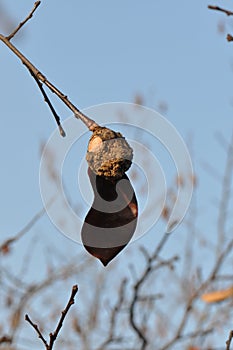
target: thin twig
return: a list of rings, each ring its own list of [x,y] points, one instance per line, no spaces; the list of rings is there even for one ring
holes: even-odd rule
[[[63,325],[64,320],[70,308],[75,302],[75,300],[74,299],[78,291],[78,286],[76,285],[75,284],[72,288],[72,290],[70,298],[64,310],[62,311],[60,319],[56,328],[54,332],[49,335],[50,340],[49,343],[46,340],[39,329],[39,327],[31,321],[31,320],[27,314],[25,315],[25,319],[35,330],[38,335],[38,336],[42,341],[45,346],[46,350],[52,350],[55,342],[60,331]]]
[[[91,119],[79,110],[68,98],[65,94],[64,94],[45,77],[45,75],[40,72],[22,53],[10,42],[9,37],[11,38],[17,32],[18,32],[27,21],[39,5],[35,5],[36,8],[34,8],[26,19],[26,20],[21,23],[8,37],[0,33],[0,40],[19,58],[29,71],[33,73],[36,78],[43,83],[49,88],[51,92],[55,93],[63,102],[74,114],[74,116],[82,121],[86,125],[89,130],[93,131],[99,125],[95,121]]]
[[[223,216],[218,225],[218,230],[220,233],[223,241],[219,240],[219,244],[222,249],[216,256],[216,259],[207,279],[197,288],[194,291],[187,302],[183,315],[175,333],[171,340],[161,347],[160,350],[167,350],[171,348],[178,339],[183,336],[184,329],[187,324],[196,301],[203,292],[209,285],[215,281],[220,270],[223,264],[227,257],[233,249],[233,238],[228,242],[226,246],[224,246],[225,238],[225,222],[227,218],[226,213],[228,208],[231,185],[231,181],[233,169],[232,153],[233,141],[233,134],[232,139],[229,145],[228,150],[228,158],[227,158],[225,174],[223,184],[222,197],[222,201],[220,204],[220,211],[219,216]]]
[[[180,323],[178,326],[177,330],[171,340],[161,347],[160,350],[165,350],[170,349],[173,344],[183,336],[183,331],[187,323],[193,308],[194,303],[202,292],[215,280],[217,274],[221,268],[225,258],[226,258],[228,254],[232,251],[233,247],[233,238],[228,244],[226,247],[219,256],[215,263],[212,270],[209,275],[209,276],[203,284],[201,284],[199,288],[197,288],[191,296],[186,306]]]
[[[5,251],[8,250],[9,250],[9,246],[18,240],[28,232],[35,224],[44,214],[46,211],[46,209],[44,208],[38,212],[26,225],[23,229],[18,232],[14,237],[9,238],[3,242],[0,246],[0,253]]]
[[[212,10],[216,10],[224,13],[228,16],[232,16],[233,15],[233,11],[231,11],[218,7],[220,6],[215,6],[209,5],[208,8]],[[227,34],[227,37],[226,38],[228,42],[232,42],[233,40],[233,36],[231,34]]]
[[[44,100],[48,105],[54,117],[59,129],[61,136],[65,137],[66,135],[64,130],[61,125],[60,118],[56,112],[50,100],[43,87],[43,84],[42,84],[31,70],[29,70],[32,76],[35,80],[44,98]]]
[[[26,285],[25,283],[21,284],[21,288],[24,288],[25,290],[21,296],[18,301],[17,306],[12,315],[12,319],[16,317],[16,318],[21,319],[23,313],[26,307],[33,299],[35,295],[38,295],[50,287],[50,289],[55,282],[67,280],[72,276],[77,275],[77,272],[81,272],[85,270],[89,264],[93,263],[93,259],[86,259],[80,266],[79,264],[78,271],[76,265],[77,259],[76,255],[70,262],[63,267],[53,271],[47,275],[45,279],[40,282],[36,284],[32,284]],[[9,271],[6,269],[4,273],[9,281],[12,282],[16,285],[18,285],[17,278],[9,275]]]
[[[5,335],[3,336],[1,336],[0,339],[0,345],[5,344],[11,344],[13,340],[11,336]]]
[[[44,344],[47,350],[48,348],[49,350],[49,346],[46,340],[39,329],[38,325],[37,325],[31,321],[31,320],[27,314],[25,316],[25,320],[33,327],[38,335],[38,338],[41,339]]]
[[[139,294],[140,288],[143,284],[152,271],[164,265],[166,265],[166,261],[162,261],[160,262],[155,266],[153,266],[153,262],[158,258],[159,254],[163,248],[171,234],[169,233],[165,233],[162,238],[155,250],[153,254],[151,256],[147,254],[146,254],[144,249],[141,249],[142,252],[144,256],[147,261],[147,265],[145,269],[140,278],[139,277],[134,287],[134,293],[129,308],[129,318],[131,326],[138,336],[142,343],[141,346],[141,350],[142,350],[146,349],[148,342],[148,340],[145,335],[143,330],[138,326],[135,320],[136,318],[136,307],[137,303],[140,299],[140,295]],[[178,258],[176,256],[175,259],[173,257],[169,262],[168,260],[167,264],[170,264]]]
[[[41,1],[36,1],[33,8],[30,13],[26,18],[25,20],[21,22],[18,26],[11,34],[7,36],[7,39],[10,41],[16,34],[25,24],[26,22],[32,18],[34,13],[38,7],[40,5]]]
[[[116,337],[114,336],[117,319],[117,317],[123,304],[125,299],[125,295],[126,289],[127,279],[123,279],[121,282],[121,284],[119,290],[119,296],[117,301],[113,309],[111,314],[109,323],[110,323],[109,333],[107,338],[98,348],[98,350],[106,349],[105,348],[106,346],[114,342],[120,342],[124,339],[121,337]]]
[[[221,196],[219,207],[219,211],[217,225],[218,238],[217,247],[218,251],[216,252],[219,254],[220,247],[222,246],[222,242],[224,242],[226,233],[227,215],[229,207],[231,196],[232,176],[233,172],[233,132],[231,138],[231,139],[228,145],[227,154],[227,158],[224,171],[222,183]]]
[[[60,320],[59,321],[55,331],[52,333],[50,333],[50,337],[49,350],[52,350],[54,343],[62,327],[63,323],[64,320],[70,308],[75,302],[74,298],[78,291],[78,286],[76,285],[75,284],[72,288],[72,290],[70,298],[64,310],[62,311]]]
[[[233,330],[231,330],[229,334],[228,340],[226,342],[226,350],[230,350],[231,342],[233,338]]]
[[[233,12],[219,7],[220,6],[214,6],[210,5],[209,4],[208,9],[219,11],[224,13],[228,16],[232,16],[233,14]]]

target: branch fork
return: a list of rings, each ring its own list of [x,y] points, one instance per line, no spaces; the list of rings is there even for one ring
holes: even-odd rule
[[[46,350],[52,350],[55,342],[61,329],[63,325],[64,320],[67,315],[69,310],[71,307],[75,302],[75,297],[78,291],[78,287],[79,286],[75,285],[72,288],[72,290],[70,298],[64,310],[61,312],[61,316],[54,332],[49,334],[49,342],[47,342],[47,341],[40,330],[37,324],[33,323],[29,316],[26,313],[25,318],[25,319],[34,329],[38,335],[38,338],[41,339],[44,345]]]
[[[60,118],[56,112],[48,96],[43,87],[43,84],[46,85],[51,92],[56,94],[58,98],[62,100],[65,105],[73,112],[75,117],[81,120],[87,127],[91,132],[99,125],[95,121],[91,119],[83,113],[68,99],[67,95],[64,94],[57,88],[30,62],[11,42],[14,37],[28,21],[32,18],[34,13],[37,9],[41,3],[41,1],[36,1],[33,8],[29,14],[25,19],[25,20],[20,23],[12,33],[7,36],[0,34],[0,40],[19,58],[26,67],[32,76],[35,80],[44,98],[44,100],[48,105],[51,111],[58,126],[61,136],[65,137],[65,132],[62,127],[60,120]]]

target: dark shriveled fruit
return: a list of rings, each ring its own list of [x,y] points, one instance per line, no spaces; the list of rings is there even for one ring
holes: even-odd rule
[[[137,222],[138,212],[137,200],[132,186],[129,179],[125,173],[132,164],[133,151],[121,133],[109,129],[105,127],[96,126],[93,131],[93,134],[89,142],[86,158],[89,166],[88,173],[94,194],[94,200],[90,209],[86,216],[82,229],[81,235],[83,244],[86,250],[92,255],[97,258],[106,266],[130,241],[135,231]]]
[[[86,159],[90,168],[96,175],[101,176],[108,178],[121,178],[131,165],[133,156],[133,151],[121,133],[114,131],[105,127],[99,127],[99,126],[94,129],[93,134],[89,142],[87,154]]]
[[[137,222],[138,210],[137,200],[134,191],[128,178],[125,174],[120,179],[112,178],[107,178],[96,175],[89,167],[88,172],[94,194],[94,200],[92,206],[85,219],[82,229],[81,235],[83,244],[86,250],[92,255],[100,260],[103,264],[105,266],[129,243],[135,231]]]

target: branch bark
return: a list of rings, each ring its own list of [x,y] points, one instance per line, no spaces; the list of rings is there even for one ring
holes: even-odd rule
[[[224,13],[228,16],[232,16],[233,14],[233,12],[229,10],[227,10],[218,6],[214,6],[210,5],[209,4],[208,9],[219,11]]]
[[[14,236],[5,240],[1,245],[0,243],[0,254],[9,251],[10,245],[12,245],[14,243],[27,233],[37,222],[45,213],[46,211],[46,209],[44,208],[38,212],[26,225],[22,230],[21,230]]]
[[[38,7],[41,1],[37,1],[34,5],[33,9],[24,21],[20,23],[18,27],[8,36],[4,36],[3,34],[0,34],[0,40],[19,58],[33,76],[37,82],[41,91],[41,83],[46,85],[52,93],[56,94],[69,109],[74,113],[75,117],[81,120],[87,127],[91,131],[95,129],[98,125],[95,121],[91,119],[83,113],[68,99],[67,95],[63,93],[45,77],[45,75],[40,72],[12,43],[10,41],[14,36],[25,24],[33,15],[33,14]],[[59,127],[61,135],[65,137],[64,132],[60,125],[60,119],[55,117]],[[46,101],[50,106],[51,111],[52,109],[50,103],[46,99]],[[56,111],[55,114],[53,112],[54,117],[56,115]]]
[[[226,342],[226,350],[230,350],[231,342],[233,338],[233,330],[231,330],[229,334],[228,340]]]
[[[10,41],[16,34],[26,23],[26,22],[32,18],[34,13],[38,7],[40,5],[41,1],[36,1],[33,8],[29,14],[24,21],[21,22],[17,27],[11,34],[7,36],[7,39]]]
[[[54,332],[49,335],[50,340],[49,343],[48,343],[43,335],[39,329],[38,325],[37,325],[31,321],[31,320],[27,314],[25,315],[25,319],[35,330],[38,335],[38,336],[42,341],[46,349],[47,350],[52,350],[55,342],[61,329],[63,325],[64,320],[70,308],[75,302],[75,297],[78,291],[78,286],[76,285],[75,284],[72,288],[72,290],[70,298],[64,310],[62,311],[60,319]]]

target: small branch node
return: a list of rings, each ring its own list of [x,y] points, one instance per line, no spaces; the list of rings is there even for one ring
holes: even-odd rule
[[[38,335],[38,338],[41,339],[44,344],[47,350],[48,348],[49,350],[49,346],[46,340],[39,329],[38,325],[33,323],[29,317],[27,313],[25,316],[25,320],[33,327]]]
[[[231,34],[227,34],[227,37],[226,38],[228,42],[232,42],[233,40],[233,36]]]
[[[61,316],[57,326],[54,332],[49,334],[49,345],[39,329],[39,327],[31,321],[31,320],[27,314],[25,315],[25,319],[35,330],[38,335],[39,338],[41,339],[45,346],[46,350],[52,350],[57,337],[62,327],[63,323],[64,320],[70,308],[74,303],[75,302],[74,299],[78,291],[78,286],[76,285],[75,284],[72,288],[72,290],[70,298],[65,308],[61,313]]]
[[[59,131],[61,136],[64,137],[66,136],[66,134],[64,130],[61,125],[57,126],[59,127]]]

